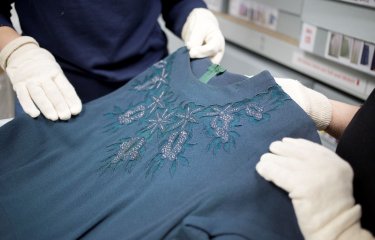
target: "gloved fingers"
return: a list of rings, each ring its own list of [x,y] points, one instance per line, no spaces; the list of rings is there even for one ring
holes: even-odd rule
[[[25,113],[34,118],[39,116],[40,114],[40,112],[33,102],[25,85],[22,85],[15,87],[15,90],[16,94],[21,106]]]
[[[290,138],[286,137],[281,140],[285,143],[289,143],[302,148],[304,149],[309,148],[318,148],[322,146],[320,145],[305,139],[299,138]]]
[[[185,42],[186,46],[189,50],[190,58],[199,58],[210,57],[212,62],[218,64],[221,60],[223,56],[225,44],[225,40],[219,28],[218,22],[216,18],[212,12],[206,9],[200,8],[193,10],[189,15],[186,22],[183,27],[182,32],[182,38]]]
[[[261,156],[261,160],[270,161],[271,161],[276,164],[281,168],[283,168],[287,169],[292,172],[300,171],[304,171],[302,170],[306,169],[306,164],[298,159],[276,155],[272,153],[266,153]],[[292,175],[295,177],[298,175],[294,174]]]
[[[294,102],[296,102],[308,115],[310,112],[310,101],[306,93],[307,88],[302,85],[299,81],[293,79],[281,78],[275,78],[276,83],[280,86],[281,86],[282,90],[290,96]]]
[[[188,35],[185,40],[185,44],[186,46],[189,50],[196,47],[202,46],[204,43],[205,38],[205,34],[197,31],[193,33]]]
[[[219,64],[221,61],[223,57],[224,53],[224,51],[220,51],[217,53],[212,58],[211,56],[211,61],[215,64]]]
[[[220,35],[222,34],[212,34],[206,37],[206,38],[201,44],[192,46],[190,49],[189,53],[191,58],[200,58],[207,57],[214,58],[215,63],[219,63],[224,53],[224,49],[225,43],[224,38]]]
[[[271,144],[269,148],[271,150],[269,151],[277,155],[286,157],[290,157],[302,160],[304,158],[304,154],[311,154],[302,151],[298,148],[296,146],[293,142],[276,141],[272,143]]]
[[[52,104],[46,95],[42,87],[31,83],[26,86],[29,92],[32,99],[42,113],[46,118],[51,120],[54,121],[58,120],[58,115]]]
[[[276,185],[288,192],[292,192],[294,185],[292,179],[293,175],[293,171],[286,165],[290,165],[290,163],[284,165],[283,163],[284,158],[281,158],[273,154],[267,153],[261,156],[260,161],[256,164],[256,169],[259,174],[268,181],[272,182]]]
[[[189,54],[191,58],[201,58],[214,56],[217,51],[210,46],[204,45],[200,46],[194,47],[190,49]]]
[[[319,144],[305,139],[284,138],[282,141],[287,144],[293,145],[294,147],[298,149],[298,152],[303,154],[304,155],[306,155],[306,159],[315,159],[317,154],[322,155],[324,155],[329,158],[330,157],[334,157],[336,154],[330,150]],[[305,153],[315,153],[313,154],[304,154]],[[319,160],[321,159],[317,159],[315,160]]]
[[[215,46],[207,44],[204,45],[196,47],[190,49],[189,54],[191,58],[200,58],[209,57],[215,61],[212,62],[218,64],[221,60],[223,55],[223,50]]]
[[[312,152],[304,147],[297,141],[295,141],[295,139],[290,140],[290,138],[288,139],[285,138],[281,141],[276,141],[270,144],[270,151],[275,154],[286,157],[295,158],[301,161],[308,159],[311,159],[312,155]]]
[[[74,88],[64,75],[61,73],[60,75],[59,73],[55,79],[55,82],[65,99],[65,101],[68,105],[71,113],[72,115],[76,115],[80,113],[82,109],[82,103],[76,92]]]
[[[46,96],[52,104],[60,120],[67,120],[71,118],[71,115],[70,110],[62,94],[59,90],[55,83],[51,80],[47,80],[42,82],[42,87]]]

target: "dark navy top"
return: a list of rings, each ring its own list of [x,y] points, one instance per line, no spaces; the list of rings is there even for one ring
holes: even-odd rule
[[[355,201],[360,204],[362,208],[362,215],[361,222],[363,227],[370,231],[375,235],[375,171],[375,90],[374,90],[354,117],[346,129],[341,138],[337,148],[337,152],[341,157],[349,162],[353,169],[354,173],[353,186]]]
[[[59,1],[49,0],[0,0],[0,25],[11,26],[10,18],[10,4],[15,1],[15,7],[19,16],[20,24],[24,35],[34,37],[42,47],[48,49],[56,58],[62,67],[66,75],[76,89],[81,99],[86,102],[116,89],[167,55],[166,38],[157,21],[161,13],[168,28],[178,36],[180,36],[183,25],[192,9],[199,7],[206,7],[202,0],[121,0],[90,0]]]
[[[210,64],[208,59],[190,62],[187,48],[181,48],[164,60],[158,62],[117,91],[84,105],[83,113],[67,122],[51,122],[41,117],[34,119],[23,115],[0,128],[0,239],[151,239],[230,239],[295,240],[303,238],[299,229],[292,205],[287,193],[264,179],[256,173],[255,166],[261,155],[268,151],[269,144],[284,137],[305,138],[320,142],[314,124],[304,112],[275,82],[269,72],[265,71],[251,78],[225,72],[205,84],[198,79]]]

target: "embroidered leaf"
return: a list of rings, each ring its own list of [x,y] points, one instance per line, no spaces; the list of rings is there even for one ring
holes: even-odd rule
[[[179,164],[180,164],[185,167],[189,166],[189,162],[188,159],[182,156],[178,158]]]
[[[173,177],[176,171],[177,165],[177,161],[173,161],[169,170],[170,171],[170,175]]]

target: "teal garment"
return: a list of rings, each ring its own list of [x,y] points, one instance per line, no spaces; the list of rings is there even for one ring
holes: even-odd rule
[[[255,165],[271,143],[284,137],[301,137],[320,142],[313,123],[298,105],[285,94],[267,71],[250,78],[226,72],[212,79],[206,85],[198,80],[209,63],[207,59],[190,63],[187,48],[182,48],[165,59],[155,64],[119,90],[85,105],[82,113],[68,122],[51,122],[41,117],[34,119],[24,115],[5,125],[0,130],[0,239],[245,239],[303,239],[296,220],[292,205],[287,193],[260,177],[255,170]]]

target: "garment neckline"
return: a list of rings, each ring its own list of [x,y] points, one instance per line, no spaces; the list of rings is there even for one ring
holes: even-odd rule
[[[209,83],[214,81],[214,78],[207,84],[200,81],[198,76],[193,73],[191,62],[187,47],[182,47],[173,54],[172,67],[170,72],[172,81],[170,82],[173,91],[185,96],[196,102],[204,101],[204,103],[215,104],[215,103],[222,104],[235,101],[239,101],[247,98],[251,98],[260,93],[268,90],[268,89],[276,84],[272,76],[268,71],[264,71],[252,77],[247,77],[227,71],[222,73],[223,77],[230,74],[233,76],[237,76],[243,80],[241,80],[222,85],[216,85]]]

